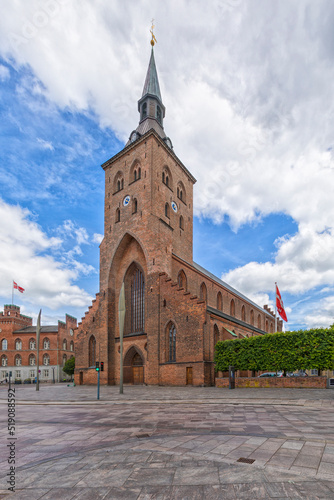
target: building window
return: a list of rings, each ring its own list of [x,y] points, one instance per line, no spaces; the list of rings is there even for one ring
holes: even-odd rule
[[[67,357],[65,353],[63,356],[63,366],[64,366],[67,360]]]
[[[6,366],[8,365],[8,361],[7,356],[3,355],[1,358],[1,366]]]
[[[65,338],[63,341],[63,350],[67,350],[67,341]]]
[[[242,321],[246,321],[246,316],[245,307],[243,304],[241,311],[241,319]]]
[[[132,212],[133,214],[137,213],[137,200],[138,199],[134,198],[132,204]]]
[[[182,270],[178,273],[178,277],[177,279],[179,288],[184,288],[186,292],[187,290],[187,279],[185,274],[183,270]]]
[[[22,348],[22,341],[20,339],[16,339],[15,344],[15,349],[17,350],[21,350]]]
[[[269,332],[269,325],[268,320],[266,320],[265,325],[265,331],[268,332]]]
[[[50,358],[48,354],[44,354],[43,357],[43,365],[49,365],[50,363]]]
[[[48,378],[49,376],[49,370],[48,369],[44,369],[43,372],[43,376],[44,378]]]
[[[179,225],[180,229],[184,230],[184,220],[182,214],[179,219]]]
[[[5,349],[6,351],[8,347],[8,343],[6,339],[3,339],[2,342],[2,348],[3,352]]]
[[[170,322],[168,329],[169,350],[168,361],[171,362],[175,362],[176,360],[176,329],[174,324]]]
[[[186,199],[185,190],[184,186],[182,182],[179,182],[177,186],[177,197],[182,201],[185,203],[186,203]]]
[[[21,377],[21,371],[20,370],[16,370],[15,373],[15,377],[16,379],[20,379]]]
[[[157,106],[157,119],[160,124],[161,124],[162,120],[162,115],[160,106]]]
[[[35,376],[35,371],[34,370],[30,370],[30,378],[34,378],[36,375]]]
[[[254,326],[254,312],[252,309],[250,312],[250,324]]]
[[[169,205],[167,202],[165,205],[165,216],[169,218],[170,214],[170,210]]]
[[[147,102],[143,103],[141,110],[142,108],[142,119],[146,118],[147,114],[147,103],[145,103]]]
[[[234,317],[235,315],[235,303],[233,299],[232,298],[230,305],[230,315]]]
[[[29,365],[33,366],[36,365],[36,359],[35,355],[31,354],[29,357]]]
[[[144,319],[145,311],[145,284],[144,277],[141,271],[137,268],[134,273],[132,277],[131,284],[131,332],[144,332],[145,317]]]
[[[162,174],[162,181],[166,186],[171,188],[172,190],[172,178],[171,173],[168,167],[164,167]]]
[[[31,350],[35,350],[36,348],[36,340],[32,338],[29,341],[29,347]]]
[[[94,336],[95,335],[92,335],[89,340],[89,365],[90,367],[95,366],[96,358],[96,340]]]
[[[45,338],[43,342],[43,348],[46,349],[50,349],[50,340],[47,338]]]
[[[120,210],[118,207],[116,210],[115,221],[116,223],[120,222]]]
[[[22,359],[20,355],[16,355],[15,358],[15,366],[21,366],[22,364]]]
[[[223,306],[222,300],[222,296],[221,292],[218,292],[217,297],[217,309],[220,311],[222,311],[222,304]]]
[[[258,318],[258,328],[261,329],[261,316],[259,313]]]
[[[74,343],[72,340],[70,343],[70,351],[72,351],[73,353],[74,349]]]
[[[207,299],[207,289],[205,283],[203,282],[200,287],[200,300],[202,300],[206,301]]]
[[[318,370],[316,369],[311,369],[310,374],[314,376],[317,376],[318,374]]]

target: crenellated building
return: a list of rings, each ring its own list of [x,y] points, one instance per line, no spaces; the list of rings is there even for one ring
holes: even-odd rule
[[[0,313],[0,333],[1,345],[0,382],[9,377],[7,373],[12,372],[12,378],[17,381],[33,381],[37,375],[36,326],[32,326],[32,318],[21,314],[20,307],[13,305],[4,305],[4,311]],[[65,322],[59,321],[57,325],[41,326],[40,334],[39,357],[40,382],[60,381],[68,376],[61,370],[67,360],[74,355],[74,331],[77,327],[77,319],[67,314]]]
[[[124,340],[124,382],[169,385],[213,385],[215,377],[214,368],[214,345],[219,340],[241,338],[273,332],[275,319],[270,311],[259,306],[193,261],[193,189],[196,179],[176,155],[170,139],[164,131],[165,106],[163,105],[152,47],[151,55],[142,95],[138,102],[139,124],[131,134],[123,150],[102,165],[105,175],[104,237],[100,247],[100,290],[75,333],[76,351],[76,366],[75,379],[77,384],[95,384],[97,379],[95,368],[95,361],[104,362],[104,371],[100,374],[102,384],[118,384],[120,380],[120,339],[118,319],[118,304],[121,286],[125,285],[126,310]],[[278,320],[278,330],[282,330],[282,322]]]

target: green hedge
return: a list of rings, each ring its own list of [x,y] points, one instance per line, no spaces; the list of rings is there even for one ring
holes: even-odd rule
[[[316,369],[321,370],[334,369],[334,330],[332,327],[327,329],[322,329],[302,330],[285,333],[266,334],[266,335],[242,339],[221,341],[216,344],[215,351],[215,371],[227,371],[230,365],[239,370],[270,371],[276,371],[281,370],[290,371],[310,369]]]

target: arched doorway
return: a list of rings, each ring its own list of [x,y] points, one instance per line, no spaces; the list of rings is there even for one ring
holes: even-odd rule
[[[124,358],[124,383],[128,383],[136,385],[144,384],[144,359],[139,349],[133,346],[127,352]]]

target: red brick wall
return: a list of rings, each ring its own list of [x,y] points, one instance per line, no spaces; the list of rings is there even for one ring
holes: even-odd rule
[[[241,388],[305,388],[326,388],[327,377],[313,376],[311,377],[284,377],[242,378],[236,377],[236,387]],[[229,387],[229,378],[216,378],[215,386],[224,388]]]

